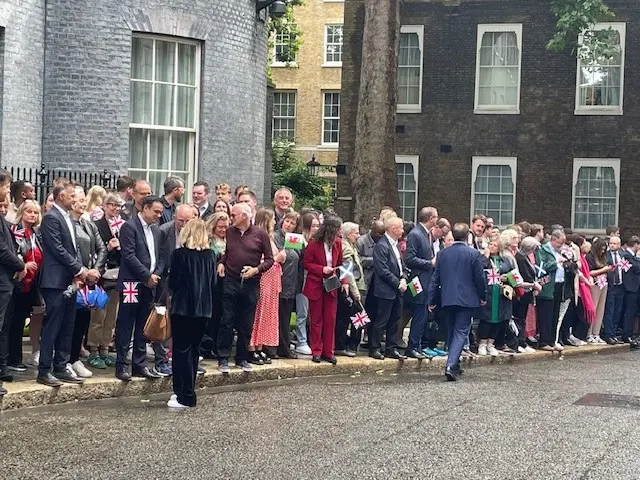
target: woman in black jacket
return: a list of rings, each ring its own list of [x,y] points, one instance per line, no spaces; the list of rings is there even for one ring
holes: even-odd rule
[[[214,254],[210,248],[208,233],[204,222],[197,218],[189,221],[180,234],[180,247],[173,252],[171,263],[172,267],[168,283],[171,294],[170,308],[173,343],[172,349],[173,385],[174,394],[166,404],[173,408],[184,408],[196,406],[195,380],[197,373],[199,357],[199,348],[207,324],[213,313],[212,297],[216,278]]]

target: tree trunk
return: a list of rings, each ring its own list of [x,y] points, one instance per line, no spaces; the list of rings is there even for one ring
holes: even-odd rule
[[[397,54],[400,22],[399,17],[400,0],[366,0],[363,39],[360,87],[356,122],[355,155],[351,176],[354,200],[354,216],[357,223],[368,226],[372,219],[378,216],[382,206],[387,205],[397,209],[399,205],[395,159],[395,123],[397,90],[396,86]]]

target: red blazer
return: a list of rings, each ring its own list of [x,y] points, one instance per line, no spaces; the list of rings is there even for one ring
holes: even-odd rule
[[[308,272],[302,293],[310,300],[319,300],[324,292],[323,279],[331,276],[323,274],[323,268],[327,266],[326,256],[324,246],[322,243],[312,239],[304,250],[303,261],[304,269]],[[336,238],[331,248],[332,256],[332,266],[337,267],[343,265],[342,243],[340,238]],[[329,293],[336,298],[339,290],[335,290]],[[341,283],[348,283],[348,279],[345,278]]]

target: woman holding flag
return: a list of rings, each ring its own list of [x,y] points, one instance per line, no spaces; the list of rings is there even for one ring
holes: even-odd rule
[[[607,273],[611,271],[613,267],[607,264],[607,252],[608,246],[605,239],[595,239],[590,252],[586,255],[586,259],[589,269],[589,273],[594,282],[590,287],[593,303],[595,310],[595,320],[589,327],[587,334],[587,342],[591,344],[605,344],[606,342],[600,338],[600,333],[602,326],[608,288]]]

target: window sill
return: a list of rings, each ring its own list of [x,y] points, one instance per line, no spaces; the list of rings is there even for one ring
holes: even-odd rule
[[[396,113],[415,114],[423,113],[420,105],[397,105]]]
[[[577,116],[589,115],[594,116],[623,116],[623,110],[619,109],[575,109],[574,114]]]
[[[317,146],[317,149],[323,151],[338,151],[339,145],[338,143],[324,143]]]
[[[288,63],[284,62],[276,62],[271,64],[272,69],[273,68],[296,68],[298,67],[297,62],[292,62]]]
[[[511,110],[513,109],[490,109],[474,108],[474,114],[481,115],[519,115],[520,113],[519,109]]]
[[[342,66],[342,62],[326,62],[321,65],[322,68],[341,68]]]

